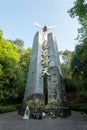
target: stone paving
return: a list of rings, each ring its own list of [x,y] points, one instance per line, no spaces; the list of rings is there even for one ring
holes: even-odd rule
[[[18,115],[17,112],[16,110],[16,112],[12,112],[4,114],[0,114],[0,130],[87,130],[87,115],[86,115],[82,113],[76,112],[72,112],[72,115],[66,118],[58,119],[50,119],[34,120],[35,119],[24,120],[23,121],[22,116]]]

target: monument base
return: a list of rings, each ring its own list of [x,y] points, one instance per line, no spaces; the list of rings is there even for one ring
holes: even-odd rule
[[[32,118],[33,113],[37,111],[37,113],[45,113],[45,117],[43,118],[48,119],[54,119],[67,117],[71,115],[71,111],[69,107],[62,107],[58,109],[54,108],[36,108],[38,109],[34,108],[36,109],[31,109],[31,113],[30,117]]]
[[[43,118],[50,119],[54,119],[67,117],[71,115],[71,111],[69,107],[65,106],[67,107],[62,106],[57,104],[57,105],[53,103],[46,105],[44,104],[44,100],[42,99],[44,99],[43,95],[32,95],[32,97],[30,98],[25,102],[23,107],[24,108],[26,107],[24,106],[29,106],[30,113],[30,117],[33,118],[33,116],[32,115],[36,113],[38,114],[42,114],[45,113],[45,117]],[[24,109],[23,109],[23,113],[24,113]],[[22,110],[21,108],[20,110]],[[19,113],[20,115],[20,112]]]
[[[24,103],[24,106],[27,106],[28,104],[29,108],[37,108],[41,106],[44,106],[44,95],[42,94],[33,94],[29,96]]]

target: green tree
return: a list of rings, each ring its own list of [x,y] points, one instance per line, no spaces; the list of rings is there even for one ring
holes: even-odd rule
[[[59,52],[59,55],[63,56],[62,57],[63,62],[61,64],[62,74],[63,72],[63,77],[69,79],[67,78],[71,78],[70,65],[71,64],[72,52],[68,50],[63,51]]]
[[[22,50],[20,56],[20,60],[19,65],[21,69],[23,72],[23,78],[24,76],[23,81],[24,81],[23,84],[24,85],[23,90],[25,90],[27,79],[28,72],[29,70],[30,58],[32,49],[30,48],[25,49],[27,50]],[[24,94],[23,92],[22,96],[22,98]]]
[[[14,96],[16,88],[15,83],[16,77],[17,79],[15,72],[16,68],[17,70],[19,59],[20,61],[20,55],[18,54],[18,50],[16,46],[11,42],[8,41],[3,38],[3,35],[1,35],[0,44],[0,101],[7,101],[10,97],[12,94],[12,97],[16,97]]]
[[[87,1],[85,0],[76,0],[74,3],[74,5],[68,12],[72,18],[73,18],[77,17],[79,22],[81,26],[82,27],[78,29],[78,34],[79,32],[78,37],[80,41],[81,41],[86,38],[87,38]]]
[[[81,97],[82,95],[82,99],[84,97],[85,98],[84,101],[86,101],[87,97],[86,95],[87,89],[86,85],[87,87],[87,77],[86,79],[87,75],[87,57],[86,59],[87,53],[87,49],[86,51],[87,46],[87,42],[85,39],[83,43],[76,46],[75,51],[73,54],[71,65],[72,75],[72,79],[73,83],[77,88],[78,92],[78,96]]]
[[[81,79],[84,80],[85,79],[86,81],[87,71],[87,57],[86,59],[87,52],[86,47],[87,49],[87,41],[84,40],[83,44],[77,45],[74,53],[73,56],[71,64],[71,67],[73,76],[77,75],[79,77],[81,77],[80,82],[81,80]],[[84,84],[86,82],[83,83],[83,80],[82,83],[83,85],[81,86],[87,87],[85,86],[87,84]],[[79,79],[80,78],[76,79],[79,80]]]
[[[26,75],[27,75],[29,67],[30,59],[31,54],[32,50],[31,48],[27,48],[26,50],[22,50],[22,52],[20,56],[20,62],[19,62],[21,67],[24,71]]]
[[[26,82],[28,71],[29,66],[31,51],[33,49],[29,48],[25,50],[24,51],[23,46],[24,42],[22,40],[18,39],[14,40],[15,41],[9,40],[7,40],[3,38],[3,32],[1,29],[0,34],[0,102],[7,103],[17,103],[22,102],[22,101],[24,94],[26,83]]]
[[[68,50],[63,51],[59,52],[59,55],[62,55],[63,61],[61,64],[61,68],[64,80],[66,91],[67,99],[70,101],[75,97],[76,91],[75,85],[73,85],[72,78],[72,72],[70,68],[71,64],[72,56],[73,52]]]
[[[79,45],[76,46],[75,51],[73,54],[71,65],[72,73],[72,81],[74,85],[75,83],[75,87],[76,85],[78,91],[77,92],[80,99],[81,100],[85,102],[86,102],[87,98],[87,79],[86,81],[87,73],[87,57],[86,59],[87,52],[86,47],[87,49],[87,1],[85,0],[75,0],[74,5],[68,12],[72,18],[76,18],[74,17],[78,18],[78,20],[81,26],[78,30],[78,39]]]
[[[11,42],[12,42],[16,45],[19,50],[21,49],[22,51],[24,46],[24,41],[20,39],[17,38],[16,40],[7,40]]]

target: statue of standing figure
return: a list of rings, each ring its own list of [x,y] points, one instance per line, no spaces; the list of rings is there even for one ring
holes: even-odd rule
[[[24,113],[23,119],[29,119],[30,111],[28,106],[27,105]]]

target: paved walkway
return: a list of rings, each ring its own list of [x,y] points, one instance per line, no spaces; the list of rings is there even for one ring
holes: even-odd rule
[[[39,120],[32,120],[34,119],[24,120],[23,121],[22,116],[18,115],[17,112],[9,112],[11,113],[1,114],[0,115],[0,130],[87,130],[87,115],[82,114],[78,112],[72,112],[72,115],[66,118],[60,119],[55,119],[53,120],[51,119],[47,120],[49,119]]]

